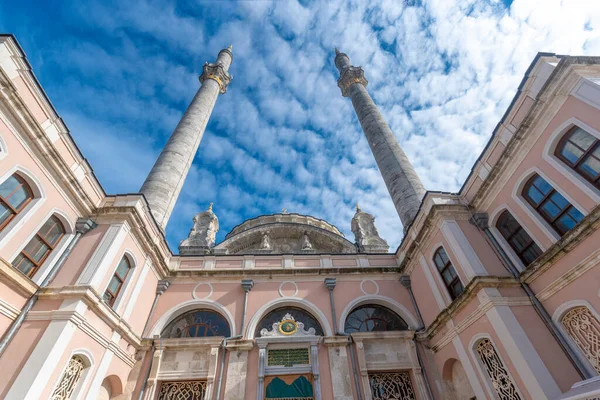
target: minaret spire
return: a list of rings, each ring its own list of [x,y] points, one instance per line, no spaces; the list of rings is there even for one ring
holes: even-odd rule
[[[364,76],[364,72],[361,67],[352,66],[348,56],[336,50],[335,64],[340,73],[338,84],[344,97],[350,97],[354,108],[383,178],[405,229],[410,225],[417,213],[421,202],[425,194],[425,189],[416,172],[366,89],[368,83]]]
[[[233,58],[232,45],[220,51],[215,63],[205,63],[200,79],[201,85],[161,153],[141,188],[140,192],[144,194],[150,206],[151,211],[160,227],[164,230],[167,224],[188,173],[198,148],[219,93],[224,94],[231,79],[228,71]]]

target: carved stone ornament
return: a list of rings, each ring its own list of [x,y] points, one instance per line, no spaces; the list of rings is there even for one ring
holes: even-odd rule
[[[227,93],[226,92],[227,87],[231,81],[232,78],[230,74],[226,71],[221,63],[210,63],[206,62],[203,67],[203,72],[199,78],[202,84],[206,79],[211,79],[215,81],[219,84],[221,94]]]
[[[389,249],[388,243],[380,237],[374,222],[375,218],[370,214],[363,211],[357,206],[356,212],[352,220],[351,229],[355,236],[356,243],[358,246],[360,252],[367,253],[376,252],[387,253]]]
[[[268,233],[264,233],[262,237],[261,245],[260,250],[272,250],[272,246],[270,238]]]
[[[306,251],[313,250],[313,247],[308,236],[307,232],[305,232],[302,238],[301,250]]]
[[[188,238],[182,241],[179,246],[179,250],[181,255],[198,254],[207,253],[214,246],[217,233],[219,229],[219,222],[217,217],[212,210],[212,202],[208,210],[197,214],[193,217],[193,226],[190,231]]]
[[[290,313],[285,314],[280,322],[276,322],[272,324],[272,329],[270,332],[267,328],[263,328],[260,332],[260,337],[280,337],[303,336],[315,336],[316,332],[315,328],[310,328],[307,330],[304,329],[304,323],[296,320]]]
[[[338,79],[338,86],[341,90],[344,97],[349,97],[349,87],[355,83],[359,83],[366,87],[368,82],[364,76],[364,70],[360,67],[348,66],[340,73],[340,77]]]

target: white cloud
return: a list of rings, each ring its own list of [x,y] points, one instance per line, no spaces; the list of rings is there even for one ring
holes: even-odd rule
[[[397,0],[251,1],[187,4],[185,9],[154,1],[135,0],[126,6],[97,3],[81,5],[78,14],[92,30],[102,31],[103,39],[79,36],[78,31],[44,50],[44,68],[57,68],[64,77],[44,84],[109,192],[137,190],[154,159],[199,85],[197,78],[205,61],[213,61],[220,49],[233,42],[234,60],[230,72],[235,76],[226,94],[219,98],[210,123],[167,231],[172,247],[187,235],[192,215],[214,201],[222,230],[219,237],[247,218],[282,210],[311,214],[337,225],[351,241],[350,223],[355,203],[375,215],[379,232],[394,248],[401,239],[403,229],[348,98],[342,98],[333,61],[335,45],[349,55],[354,65],[362,65],[369,81],[368,89],[426,185],[431,190],[457,191],[515,93],[522,76],[538,50],[567,54],[600,54],[600,8],[585,0],[515,0],[507,10],[500,1],[424,0],[420,7],[409,7]],[[114,158],[123,158],[123,167],[115,167]],[[26,49],[34,61],[38,49]]]

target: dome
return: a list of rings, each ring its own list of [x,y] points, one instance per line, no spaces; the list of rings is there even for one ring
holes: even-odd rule
[[[226,236],[224,241],[214,247],[214,254],[283,254],[287,253],[300,254],[341,253],[357,253],[356,246],[345,238],[343,234],[334,226],[323,220],[310,216],[291,213],[278,213],[280,214],[264,215],[250,219],[235,227]]]

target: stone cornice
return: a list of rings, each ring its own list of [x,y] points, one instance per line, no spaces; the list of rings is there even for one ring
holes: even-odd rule
[[[172,255],[164,237],[155,224],[148,208],[142,204],[141,195],[122,195],[124,196],[108,197],[105,202],[98,210],[96,217],[96,223],[109,222],[127,222],[131,228],[131,231],[140,243],[144,251],[152,260],[151,266],[160,279],[163,279],[169,275],[168,263]],[[124,200],[124,205],[120,205],[120,200]]]
[[[14,268],[12,265],[2,258],[0,258],[0,281],[1,281],[8,286],[14,289],[21,295],[26,298],[31,297],[35,293],[39,286],[30,279]]]
[[[300,276],[329,275],[333,274],[338,275],[394,274],[400,273],[398,267],[344,267],[322,268],[280,268],[276,269],[272,268],[240,269],[202,270],[179,270],[172,273],[169,280],[174,283],[177,279],[208,277],[232,277],[238,279],[257,276]]]
[[[471,201],[471,205],[476,209],[485,209],[496,196],[497,192],[503,189],[523,158],[527,156],[530,150],[567,99],[582,75],[589,67],[585,64],[600,64],[600,57],[563,57],[539,92],[533,104],[514,134],[507,144],[498,161],[492,168],[489,174]],[[583,66],[578,63],[585,63]]]
[[[156,349],[184,349],[188,348],[211,347],[216,347],[220,346],[225,338],[223,337],[203,337],[201,338],[162,338],[156,341]]]
[[[226,93],[227,87],[231,81],[231,76],[224,68],[222,64],[218,63],[210,63],[206,62],[203,67],[203,72],[200,76],[199,79],[202,84],[206,79],[211,79],[218,83],[220,89],[220,93],[222,94]]]
[[[548,249],[536,260],[532,263],[521,273],[520,278],[523,282],[530,283],[536,279],[572,250],[580,243],[595,232],[600,228],[600,206],[596,206],[577,226],[569,231]]]
[[[60,288],[54,287],[47,287],[40,290],[39,296],[40,300],[45,299],[54,300],[75,299],[83,301],[100,319],[129,343],[137,349],[141,346],[141,337],[134,332],[132,327],[111,308],[102,301],[100,295],[90,286],[65,286]]]
[[[438,333],[441,329],[445,327],[447,322],[451,321],[468,303],[476,297],[480,290],[487,288],[510,287],[520,287],[520,282],[512,277],[475,276],[465,288],[462,294],[457,298],[447,307],[439,313],[435,319],[427,328],[424,333],[429,340]]]
[[[67,163],[50,140],[43,128],[39,125],[15,87],[4,71],[0,69],[0,110],[18,132],[28,150],[44,163],[44,167],[56,183],[69,197],[71,202],[81,215],[92,215],[96,208],[96,203],[87,193]],[[104,192],[98,182],[95,182],[97,186],[96,190],[100,193],[100,197],[104,196]]]
[[[349,88],[355,83],[361,84],[367,88],[368,82],[364,76],[363,68],[359,67],[350,66],[343,69],[337,82],[338,86],[341,90],[344,97],[349,97]]]

